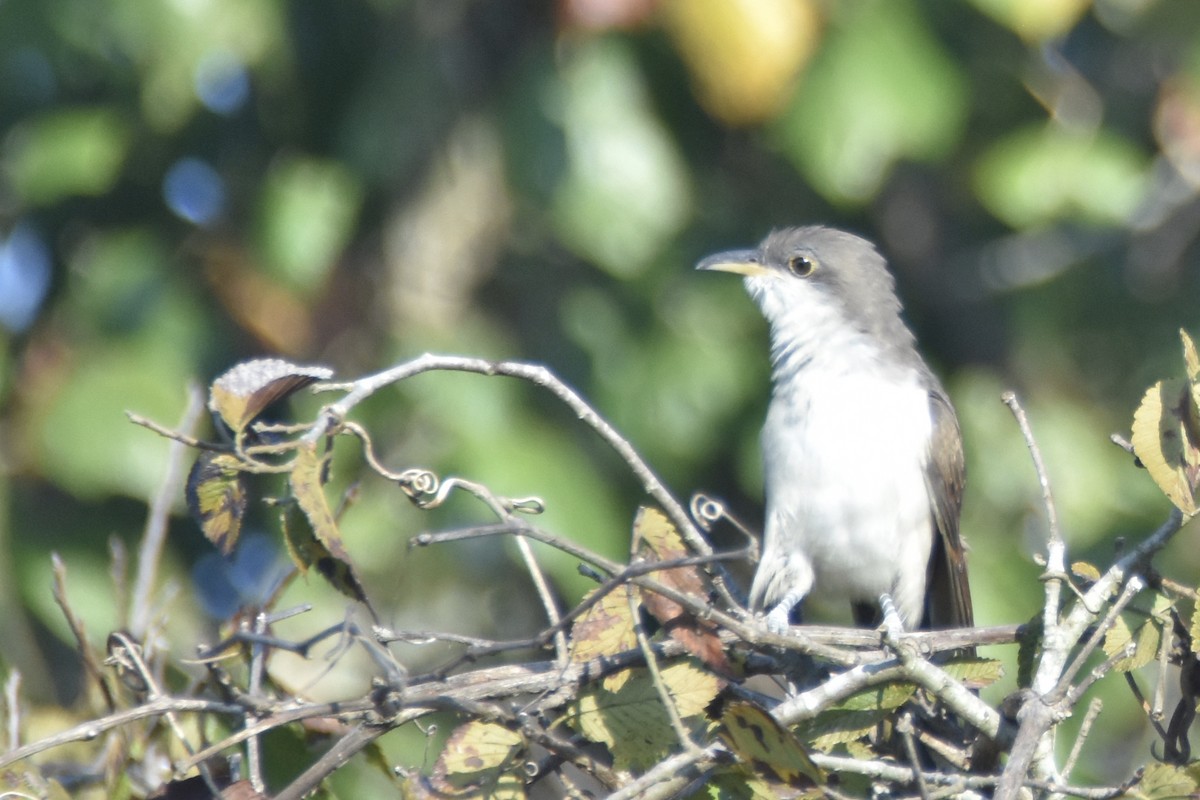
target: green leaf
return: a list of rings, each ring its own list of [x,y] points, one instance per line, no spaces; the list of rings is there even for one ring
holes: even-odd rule
[[[1142,199],[1146,185],[1146,158],[1134,145],[1107,131],[1076,132],[1051,123],[1025,128],[1001,138],[984,153],[975,170],[975,185],[978,196],[990,212],[1014,228],[1023,229],[1065,218],[1104,224],[1123,222]]]
[[[590,740],[605,744],[613,754],[616,769],[646,769],[678,746],[674,730],[647,670],[640,667],[618,692],[610,692],[598,686],[587,689],[569,706],[564,719]],[[683,719],[699,727],[704,722],[703,711],[719,692],[720,684],[717,678],[691,661],[682,661],[662,668],[660,674]]]
[[[653,258],[683,226],[691,212],[691,192],[686,164],[651,106],[632,52],[610,38],[577,43],[562,67],[563,82],[556,98],[566,138],[569,166],[567,176],[553,199],[553,220],[563,240],[574,251],[615,275],[626,279],[644,272]]]
[[[1129,655],[1114,662],[1113,669],[1123,673],[1143,667],[1152,662],[1157,655],[1160,639],[1160,628],[1152,621],[1145,622],[1135,630],[1131,630],[1124,617],[1119,616],[1106,634],[1103,644],[1103,651],[1111,658],[1130,650]]]
[[[48,112],[17,127],[9,136],[12,150],[8,158],[9,176],[18,195],[34,205],[50,205],[72,195],[102,195],[113,186],[124,162],[130,143],[130,131],[119,113],[109,108],[75,108]]]
[[[992,685],[1001,679],[1004,674],[1003,663],[997,659],[974,658],[955,659],[943,665],[944,671],[952,677],[972,688],[981,688]]]
[[[1163,763],[1151,763],[1142,770],[1141,780],[1128,792],[1122,797],[1140,800],[1183,800],[1187,798],[1195,798],[1199,786],[1193,776],[1183,768]]]
[[[285,507],[281,520],[284,531],[284,538],[289,554],[302,574],[312,565],[341,593],[364,604],[375,615],[349,554],[344,547],[341,533],[324,492],[324,460],[317,453],[317,443],[304,443],[298,450],[290,477],[291,492],[303,514],[293,514]]]
[[[281,159],[269,172],[262,198],[260,240],[268,262],[290,286],[310,297],[324,286],[330,271],[353,233],[362,201],[363,190],[358,179],[338,162],[309,158],[291,157]]]
[[[815,718],[802,725],[799,734],[817,749],[828,750],[835,746],[855,741],[869,734],[880,722],[893,716],[895,710],[909,700],[917,690],[913,684],[899,683],[872,688],[852,695],[836,706],[821,713]]]
[[[303,442],[297,450],[290,477],[290,482],[293,495],[309,521],[317,538],[335,558],[348,562],[349,556],[343,545],[341,534],[327,500],[323,487],[325,479],[325,461],[318,453],[318,444],[314,442]]]
[[[927,26],[917,5],[907,0],[873,0],[868,2],[837,4],[833,24],[818,55],[810,67],[792,104],[774,130],[779,146],[820,193],[836,202],[862,203],[874,196],[885,180],[893,164],[902,159],[933,159],[945,154],[960,137],[967,111],[965,84],[954,60],[944,51]]]

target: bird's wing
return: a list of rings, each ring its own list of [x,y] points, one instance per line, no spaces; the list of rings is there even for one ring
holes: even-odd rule
[[[924,627],[929,628],[973,627],[973,611],[967,569],[965,550],[959,528],[960,512],[965,481],[965,466],[958,420],[948,398],[940,386],[930,392],[930,406],[933,425],[930,455],[926,467],[926,481],[931,503],[932,518],[938,533],[934,543],[929,566]]]

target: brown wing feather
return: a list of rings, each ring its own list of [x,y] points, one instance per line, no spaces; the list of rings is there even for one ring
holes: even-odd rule
[[[926,480],[931,502],[932,518],[938,534],[935,540],[929,565],[924,628],[953,628],[973,626],[973,611],[968,578],[965,550],[959,528],[960,515],[965,479],[965,466],[958,420],[948,398],[939,385],[930,392],[930,403],[933,426],[930,456],[926,469]]]

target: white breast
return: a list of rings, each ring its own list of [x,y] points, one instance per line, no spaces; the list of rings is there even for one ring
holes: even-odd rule
[[[890,594],[907,623],[920,618],[932,538],[931,518],[924,467],[932,425],[928,394],[915,370],[886,370],[865,341],[853,342],[852,356],[837,362],[816,356],[781,386],[777,384],[763,431],[767,510],[763,557],[751,596],[761,606],[770,607],[790,591],[841,600],[875,602],[883,592]]]

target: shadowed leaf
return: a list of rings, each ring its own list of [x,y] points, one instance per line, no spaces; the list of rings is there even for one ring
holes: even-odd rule
[[[297,450],[290,478],[292,492],[312,527],[313,532],[333,557],[343,561],[350,561],[342,542],[342,537],[324,491],[324,461],[317,451],[317,442],[304,442]]]
[[[819,785],[825,782],[825,775],[812,761],[799,739],[775,720],[769,713],[751,703],[738,701],[729,703],[721,717],[721,737],[744,764],[759,777],[791,787]]]
[[[201,528],[205,536],[226,556],[230,553],[238,540],[247,503],[247,491],[244,475],[240,469],[238,459],[232,455],[205,450],[200,452],[189,473],[185,491],[186,501],[191,514]]]
[[[292,561],[302,575],[307,575],[309,568],[315,568],[337,591],[372,608],[351,562],[334,557],[325,546],[315,535],[306,515],[289,502],[281,511],[281,524],[285,546]]]
[[[565,719],[588,739],[605,744],[613,755],[616,769],[645,769],[679,746],[674,731],[647,669],[638,668],[619,692],[610,692],[598,686],[584,690],[567,709]],[[697,726],[703,725],[703,710],[716,696],[720,689],[718,678],[689,660],[662,667],[661,675],[682,719]]]

